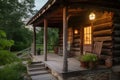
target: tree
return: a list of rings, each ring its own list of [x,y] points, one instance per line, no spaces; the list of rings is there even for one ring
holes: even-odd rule
[[[8,63],[10,63],[18,59],[17,58],[17,57],[11,53],[8,49],[14,44],[14,41],[12,40],[7,40],[6,37],[6,33],[4,31],[0,30],[0,65],[4,65]]]
[[[47,44],[50,45],[52,45],[47,47],[51,49],[54,47],[54,46],[58,44],[58,29],[56,28],[48,28],[48,30],[47,34],[48,32],[47,37]],[[42,27],[41,29],[37,34],[37,38],[36,36],[37,40],[36,38],[37,42],[36,40],[37,44],[43,44],[43,39],[44,41],[43,35],[44,37],[44,31]]]
[[[31,42],[30,42],[31,40],[30,39],[31,35],[29,34],[30,32],[24,28],[25,24],[24,20],[30,16],[30,15],[34,13],[33,6],[34,8],[34,0],[0,0],[0,29],[4,30],[6,32],[8,40],[9,39],[15,40],[14,41],[15,43],[13,47],[12,47],[14,50],[15,46],[17,50],[18,49],[20,48],[16,46],[18,45],[24,44],[23,45],[23,47],[25,43],[26,44],[28,45],[29,42],[29,46]],[[28,43],[26,40],[29,38]],[[20,40],[17,39],[19,38]],[[27,33],[27,37],[26,35]]]
[[[6,33],[4,31],[0,30],[0,50],[8,50],[14,43],[14,41],[12,40],[7,40],[6,37]]]
[[[13,45],[11,50],[13,51],[25,49],[25,48],[30,46],[32,42],[32,31],[30,31],[26,28],[22,27],[24,28],[22,28],[18,30],[17,29],[17,33],[16,31],[13,37],[13,40],[15,40],[15,45]]]

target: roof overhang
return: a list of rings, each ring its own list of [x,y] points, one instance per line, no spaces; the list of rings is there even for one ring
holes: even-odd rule
[[[88,10],[96,10],[98,9],[103,10],[114,11],[118,11],[120,10],[119,3],[120,5],[120,1],[118,0],[113,0],[115,1],[111,0],[49,0],[38,12],[36,15],[31,18],[27,24],[28,25],[33,24],[33,26],[42,26],[44,25],[43,21],[45,20],[43,19],[47,19],[49,27],[55,27],[62,26],[62,23],[61,25],[63,18],[63,7],[66,6],[68,7],[68,12],[69,16],[75,16],[80,15],[83,11]]]

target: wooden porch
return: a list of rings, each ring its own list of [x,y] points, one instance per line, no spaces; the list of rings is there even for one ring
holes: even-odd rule
[[[85,75],[89,74],[94,73],[95,77],[98,72],[104,72],[100,74],[100,75],[106,72],[108,72],[112,70],[110,69],[105,68],[105,66],[98,65],[98,67],[92,70],[91,69],[87,69],[80,67],[80,62],[78,61],[74,58],[69,58],[67,57],[69,53],[67,53],[68,51],[68,46],[69,48],[70,53],[74,56],[78,56],[84,53],[85,52],[92,52],[94,43],[98,41],[102,41],[103,43],[101,53],[100,55],[108,56],[113,59],[111,59],[111,64],[113,61],[113,65],[119,65],[120,61],[119,56],[120,58],[120,49],[119,51],[120,43],[120,32],[119,34],[120,29],[120,25],[119,21],[120,19],[119,10],[120,10],[117,0],[115,4],[113,4],[113,1],[109,0],[110,2],[109,4],[108,1],[95,1],[93,0],[92,2],[88,0],[74,0],[76,1],[68,0],[65,1],[61,0],[49,0],[43,8],[26,24],[29,25],[33,24],[33,30],[34,34],[33,35],[33,47],[34,45],[33,54],[36,55],[36,29],[34,29],[38,26],[44,27],[44,55],[38,56],[34,56],[33,62],[34,61],[40,61],[44,62],[46,66],[50,69],[53,74],[62,76],[62,78],[77,76],[78,76],[85,73]],[[59,48],[59,52],[64,56],[59,56],[55,54],[48,54],[47,51],[47,27],[55,28],[53,27],[55,27],[59,29],[59,42],[58,46]],[[96,19],[91,21],[88,18],[88,14],[92,12],[96,14]],[[76,80],[102,80],[102,79],[98,79],[94,78],[95,79],[73,79]],[[102,78],[103,77],[98,75],[98,76]],[[104,80],[110,80],[108,79],[103,79]],[[95,5],[93,7],[93,4],[97,4]],[[113,5],[117,5],[113,7],[112,8]],[[68,80],[70,79],[66,79],[64,80]]]
[[[85,75],[93,73],[96,74],[94,73],[99,73],[103,72],[101,73],[108,72],[108,74],[111,70],[107,68],[106,67],[101,65],[99,66],[95,69],[87,69],[80,66],[80,62],[75,58],[74,57],[70,58],[68,58],[68,71],[66,72],[63,71],[63,58],[62,60],[63,57],[53,53],[49,53],[47,56],[47,61],[44,61],[44,55],[36,56],[33,57],[33,62],[40,62],[41,61],[45,63],[46,67],[48,67],[53,75],[59,78],[61,78],[63,79],[62,80],[67,78],[79,76],[82,74],[83,75]],[[60,80],[62,79],[60,79],[58,79]]]

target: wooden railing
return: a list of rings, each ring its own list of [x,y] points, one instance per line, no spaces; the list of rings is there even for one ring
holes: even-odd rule
[[[16,55],[20,58],[22,58],[27,55],[28,56],[31,58],[32,58],[31,53],[31,47],[29,47],[25,49],[18,52],[17,53]]]
[[[32,50],[31,52],[32,48],[31,50],[32,47],[29,47],[16,53],[16,55],[20,58],[25,57],[23,56],[29,55],[32,59]],[[40,54],[44,54],[43,53],[44,48],[43,50],[43,44],[36,44],[36,54],[39,48],[40,50]],[[54,51],[54,45],[47,45],[47,49],[48,53],[50,53]]]

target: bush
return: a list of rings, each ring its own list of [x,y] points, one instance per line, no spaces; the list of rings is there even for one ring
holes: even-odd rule
[[[0,50],[0,66],[3,65],[9,64],[13,62],[20,61],[20,60],[16,57],[17,56],[12,53],[8,51],[4,50]]]
[[[23,80],[23,73],[26,73],[26,67],[21,64],[23,63],[18,62],[20,63],[14,63],[7,65],[4,66],[4,68],[0,69],[0,80]]]

